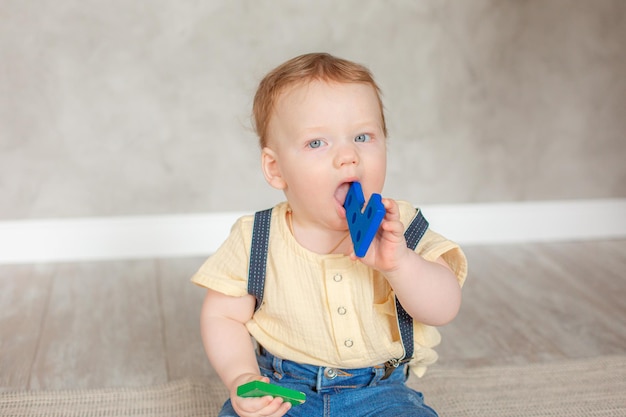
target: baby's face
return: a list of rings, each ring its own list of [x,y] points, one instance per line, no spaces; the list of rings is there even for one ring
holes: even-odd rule
[[[271,152],[275,159],[275,169],[283,180],[271,185],[282,187],[295,215],[302,221],[323,222],[323,226],[338,230],[347,228],[343,206],[349,184],[357,180],[361,183],[366,200],[373,193],[381,193],[384,184],[386,171],[386,138],[383,131],[381,111],[377,96],[373,87],[367,84],[314,81],[293,88],[282,94],[276,104],[275,111],[269,125],[269,143],[264,152]]]

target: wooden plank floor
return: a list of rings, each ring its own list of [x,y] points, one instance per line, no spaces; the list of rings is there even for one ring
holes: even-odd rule
[[[182,258],[88,263],[0,266],[0,390],[92,388],[156,384],[184,377],[214,375],[204,355],[199,333],[198,317],[204,291],[189,282],[189,278],[202,262],[202,258]],[[464,301],[459,317],[452,323],[442,328],[443,342],[439,349],[441,367],[472,367],[493,364],[520,364],[626,353],[626,240],[465,247],[470,264],[470,274],[464,290]]]

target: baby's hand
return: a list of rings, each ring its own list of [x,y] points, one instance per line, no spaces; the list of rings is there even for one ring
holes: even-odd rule
[[[410,249],[407,248],[404,236],[404,226],[400,220],[399,208],[397,202],[391,199],[383,198],[382,202],[385,208],[386,213],[378,231],[371,244],[366,254],[363,258],[357,258],[353,252],[351,256],[353,260],[359,259],[365,264],[385,274],[392,272],[397,269],[403,258]]]
[[[230,394],[230,398],[234,409],[240,417],[251,417],[262,416],[279,417],[285,415],[291,407],[291,403],[285,402],[279,397],[274,398],[270,396],[242,398],[237,395],[237,387],[248,382],[259,380],[265,382],[269,382],[269,378],[260,376],[255,374],[243,374],[235,380]]]

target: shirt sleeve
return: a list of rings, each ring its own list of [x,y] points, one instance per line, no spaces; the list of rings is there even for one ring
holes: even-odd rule
[[[249,216],[238,219],[231,229],[230,235],[223,243],[214,254],[209,257],[192,277],[191,281],[196,284],[203,287],[214,290],[229,296],[240,297],[247,294],[247,279],[250,247],[250,242],[251,226]]]
[[[429,228],[426,232],[416,248],[416,252],[420,254],[425,259],[429,261],[434,261],[441,257],[445,260],[455,274],[460,286],[463,286],[468,272],[467,260],[465,255],[458,244],[447,239],[441,235],[433,231]]]
[[[468,272],[467,260],[465,255],[458,244],[435,232],[429,227],[426,231],[415,250],[421,256],[426,260],[433,262],[442,257],[450,267],[456,276],[460,286],[463,286]],[[406,228],[416,215],[416,210],[413,205],[404,201],[399,201],[400,213],[401,218]]]

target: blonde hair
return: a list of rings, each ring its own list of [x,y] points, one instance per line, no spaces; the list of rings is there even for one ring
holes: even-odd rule
[[[277,101],[281,93],[291,86],[316,80],[329,81],[344,83],[362,83],[370,85],[375,90],[380,107],[382,126],[385,137],[387,132],[380,89],[374,80],[370,71],[362,65],[324,53],[309,53],[292,58],[271,71],[261,80],[254,98],[253,107],[254,128],[258,136],[261,148],[267,146],[268,127]]]

